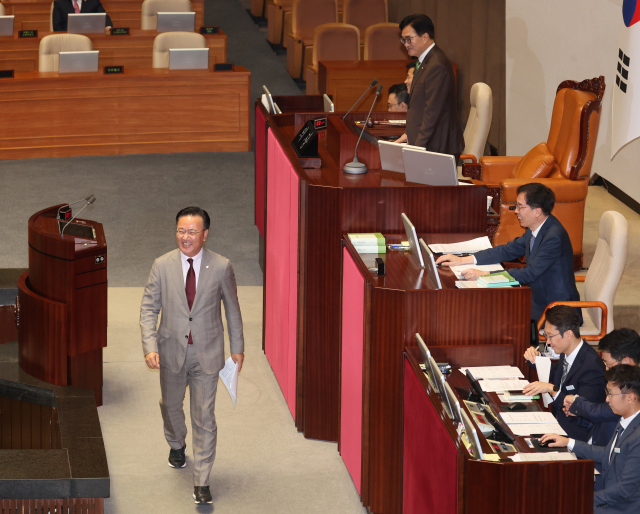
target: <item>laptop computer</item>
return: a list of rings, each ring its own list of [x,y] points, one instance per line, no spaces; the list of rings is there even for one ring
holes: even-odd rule
[[[442,289],[442,287],[437,268],[433,254],[426,244],[422,238],[419,241],[423,256],[427,273],[427,281],[428,285],[434,289]]]
[[[378,144],[381,162],[381,169],[403,173],[405,173],[405,169],[402,148],[410,148],[422,151],[424,151],[424,149],[420,147],[404,144],[379,140]]]
[[[59,73],[80,72],[98,72],[99,54],[99,50],[87,51],[63,52],[59,52]]]
[[[435,186],[454,186],[458,185],[457,171],[455,159],[453,155],[430,152],[423,149],[408,148],[406,147],[402,149],[406,180],[411,182]]]
[[[180,49],[169,49],[169,69],[173,70],[178,69],[208,69],[209,48],[190,48],[188,49],[182,48]]]
[[[178,31],[193,32],[195,29],[195,12],[157,12],[157,32],[167,32]]]
[[[402,213],[401,216],[404,226],[405,230],[410,246],[411,251],[418,260],[420,268],[424,268],[425,267],[423,258],[420,250],[417,236],[416,232],[415,227],[406,215],[407,214]]]
[[[14,15],[10,15],[6,16],[0,16],[0,36],[12,36],[14,28]]]
[[[68,14],[67,32],[71,34],[80,34],[101,33],[105,33],[106,17],[106,13],[82,13],[78,14]]]

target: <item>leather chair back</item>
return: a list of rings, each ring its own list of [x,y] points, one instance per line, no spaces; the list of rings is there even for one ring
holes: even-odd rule
[[[470,96],[470,104],[471,106],[468,119],[464,133],[465,146],[462,153],[475,156],[479,160],[483,156],[487,138],[491,126],[493,105],[492,107],[492,90],[487,84],[479,82],[472,86]]]
[[[400,31],[397,23],[377,23],[368,27],[365,32],[364,39],[364,60],[408,60],[409,57],[405,48],[400,41]]]
[[[177,32],[167,32],[158,34],[154,40],[152,63],[152,68],[169,68],[169,50],[181,48],[206,48],[206,41],[203,35],[193,32]]]
[[[53,29],[53,14],[54,6],[55,2],[52,2],[51,5],[50,9],[49,26],[49,31],[51,32],[55,31]]]
[[[359,60],[360,55],[359,50],[360,32],[356,26],[342,23],[328,23],[317,27],[315,31],[313,49],[312,66],[316,71],[318,68],[318,62],[324,60]]]
[[[312,45],[314,39],[316,27],[324,24],[337,22],[337,9],[336,0],[295,0],[293,5],[292,28],[292,32],[298,39],[302,40],[305,46]]]
[[[78,34],[51,34],[42,38],[39,47],[39,72],[55,72],[59,70],[59,53],[62,51],[92,51],[92,41],[86,36]]]
[[[144,0],[141,9],[141,30],[157,30],[157,12],[192,12],[192,8],[190,0]]]
[[[362,38],[361,42],[364,43],[364,37],[367,28],[375,24],[388,22],[388,13],[387,0],[345,0],[344,4],[343,17],[344,23],[354,25],[359,28]]]

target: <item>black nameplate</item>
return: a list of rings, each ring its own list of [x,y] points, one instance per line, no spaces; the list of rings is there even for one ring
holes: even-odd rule
[[[218,34],[219,32],[219,27],[215,26],[204,26],[200,28],[200,34]]]
[[[21,38],[37,38],[38,34],[38,30],[22,30],[18,32],[18,37]]]
[[[215,63],[214,66],[213,71],[234,71],[234,64],[232,63]]]
[[[104,69],[104,74],[120,74],[124,73],[124,66],[105,66]]]
[[[306,122],[306,123],[292,141],[292,145],[298,157],[318,157],[318,134],[315,128],[315,120],[312,119]]]
[[[130,35],[130,28],[112,28],[111,31],[111,35]]]
[[[0,70],[0,78],[13,78],[14,76],[14,70]]]

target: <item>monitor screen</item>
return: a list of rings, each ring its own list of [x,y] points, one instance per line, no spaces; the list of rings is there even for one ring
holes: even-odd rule
[[[439,384],[437,383],[431,370],[430,363],[429,361],[431,357],[430,351],[419,334],[416,332],[416,337],[424,365],[425,365],[425,371],[428,380],[431,386],[435,391],[439,391]]]
[[[420,268],[425,268],[423,257],[419,247],[418,239],[415,227],[408,218],[405,213],[402,213],[401,216],[405,229],[406,233],[410,246],[411,251],[418,260]]]
[[[483,459],[483,454],[477,432],[472,422],[465,411],[461,411],[462,416],[462,420],[467,437],[470,444],[472,456],[477,459]]]
[[[460,404],[457,397],[447,382],[445,380],[444,384],[444,388],[452,414],[452,419],[457,423],[462,423]]]

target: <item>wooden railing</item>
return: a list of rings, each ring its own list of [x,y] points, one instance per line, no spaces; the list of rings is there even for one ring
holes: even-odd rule
[[[0,449],[61,449],[61,439],[56,408],[50,406],[38,404],[0,396]]]

